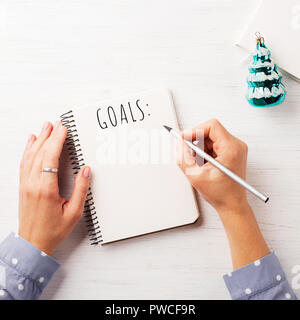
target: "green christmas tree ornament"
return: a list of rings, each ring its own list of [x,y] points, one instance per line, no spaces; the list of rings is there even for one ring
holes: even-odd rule
[[[286,95],[286,91],[284,86],[281,82],[282,76],[278,71],[276,65],[271,58],[271,54],[269,50],[266,46],[264,42],[264,38],[258,32],[255,34],[257,38],[256,51],[253,57],[253,61],[249,67],[249,74],[247,78],[248,88],[246,97],[248,101],[252,106],[257,107],[268,107],[277,105],[281,104],[284,100]]]

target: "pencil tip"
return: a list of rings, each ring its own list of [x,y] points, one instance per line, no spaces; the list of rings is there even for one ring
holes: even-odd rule
[[[267,197],[265,201],[266,204],[269,200],[269,197]]]
[[[167,126],[163,125],[164,128],[170,132],[170,131],[173,129]]]

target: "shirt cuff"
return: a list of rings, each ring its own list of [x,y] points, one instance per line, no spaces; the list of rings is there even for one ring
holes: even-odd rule
[[[274,291],[275,287],[281,288],[285,286],[289,289],[283,294],[283,299],[288,299],[295,298],[294,294],[286,284],[287,282],[285,274],[275,253],[271,253],[252,263],[227,274],[223,276],[226,285],[231,295],[232,299],[236,300],[239,299],[253,299],[256,295],[259,296],[265,292],[270,291],[270,293]],[[265,294],[263,299],[272,299],[271,295]]]
[[[46,287],[48,283],[51,279],[54,274],[61,265],[52,258],[42,251],[21,237],[16,234],[12,233],[0,244],[0,261],[7,265],[23,276],[30,280],[35,281],[36,285],[42,290]]]

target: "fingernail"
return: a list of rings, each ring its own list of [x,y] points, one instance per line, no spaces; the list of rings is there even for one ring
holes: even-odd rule
[[[28,138],[28,142],[31,142],[33,139],[33,135],[31,133]]]
[[[45,122],[43,126],[43,130],[45,131],[49,129],[50,125],[50,123],[49,122]]]
[[[86,167],[83,172],[83,174],[85,178],[89,178],[90,176],[90,171],[91,171],[89,167]]]
[[[65,131],[66,127],[60,122],[59,123],[59,127],[61,131]]]
[[[55,122],[54,128],[56,129],[56,127],[57,129],[60,123],[60,121],[56,121],[58,122]]]

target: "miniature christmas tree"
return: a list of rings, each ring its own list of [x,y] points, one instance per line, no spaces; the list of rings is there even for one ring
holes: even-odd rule
[[[248,89],[246,97],[248,101],[252,106],[259,107],[268,107],[277,105],[283,102],[286,95],[286,91],[283,84],[281,83],[282,75],[278,72],[276,64],[272,61],[270,52],[267,48],[264,42],[264,38],[260,34],[256,34],[257,36],[257,41],[256,52],[253,56],[253,61],[249,68],[249,76],[247,77]]]

